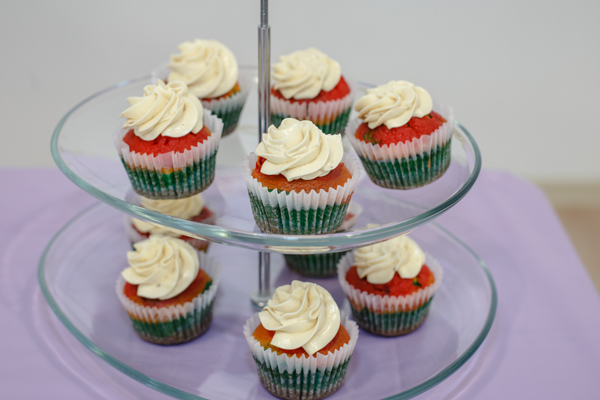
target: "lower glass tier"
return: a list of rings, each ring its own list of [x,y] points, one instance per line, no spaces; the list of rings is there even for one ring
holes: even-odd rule
[[[125,374],[159,391],[178,398],[274,399],[260,384],[253,360],[242,332],[243,323],[253,314],[248,298],[255,287],[256,272],[248,265],[255,265],[256,255],[254,251],[213,244],[209,248],[209,254],[223,264],[223,273],[215,304],[213,320],[209,331],[196,340],[182,345],[164,347],[145,342],[137,336],[115,293],[116,278],[127,265],[125,254],[131,247],[124,230],[122,213],[102,204],[97,204],[82,212],[57,233],[44,252],[39,267],[39,280],[44,296],[57,316],[73,335],[99,357]],[[428,390],[452,374],[470,358],[485,338],[493,322],[496,310],[496,289],[491,275],[477,255],[450,233],[435,224],[428,224],[411,235],[424,249],[438,260],[444,269],[442,286],[434,299],[427,320],[417,331],[405,336],[393,338],[377,337],[362,330],[342,387],[329,399],[406,399]],[[272,255],[272,274],[274,285],[278,286],[302,278],[283,266],[283,255]],[[336,278],[311,280],[327,288],[344,311],[350,310]]]

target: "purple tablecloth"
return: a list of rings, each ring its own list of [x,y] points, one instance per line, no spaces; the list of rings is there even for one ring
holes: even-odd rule
[[[475,355],[452,376],[416,399],[567,399],[591,399],[600,397],[600,381],[597,377],[600,366],[600,298],[552,208],[540,190],[519,178],[506,173],[485,171],[465,199],[437,220],[467,244],[486,262],[495,279],[499,296],[497,316],[489,335]],[[2,169],[0,173],[0,184],[3,189],[0,204],[0,316],[3,326],[0,344],[0,398],[88,399],[167,398],[161,394],[135,381],[99,360],[67,331],[54,316],[42,296],[37,281],[37,265],[43,250],[57,230],[75,214],[96,201],[74,185],[56,169]]]

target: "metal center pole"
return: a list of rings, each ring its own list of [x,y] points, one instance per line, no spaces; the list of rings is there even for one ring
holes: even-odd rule
[[[260,24],[258,28],[258,63],[259,67],[258,72],[258,122],[258,142],[260,143],[263,133],[267,132],[270,122],[270,50],[271,46],[270,37],[270,27],[268,24],[268,0],[261,0],[261,13]],[[272,293],[270,285],[270,254],[265,252],[260,252],[258,262],[258,277],[259,279],[258,292],[253,295],[251,299],[254,307],[261,309],[266,305],[267,300],[271,297]]]

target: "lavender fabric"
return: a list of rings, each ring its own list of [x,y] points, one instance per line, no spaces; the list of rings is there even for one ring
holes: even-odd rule
[[[546,399],[593,398],[600,393],[600,380],[596,378],[600,367],[600,298],[552,208],[541,191],[529,183],[508,173],[484,171],[470,193],[455,207],[437,221],[458,236],[485,260],[495,279],[499,296],[497,316],[488,337],[473,357],[452,376],[416,399],[503,399],[542,398]],[[3,195],[0,199],[0,317],[3,327],[0,345],[0,398],[89,399],[168,398],[119,372],[99,359],[75,339],[56,319],[46,303],[37,284],[37,265],[43,250],[52,237],[68,220],[95,200],[74,185],[56,169],[0,169],[0,181]]]

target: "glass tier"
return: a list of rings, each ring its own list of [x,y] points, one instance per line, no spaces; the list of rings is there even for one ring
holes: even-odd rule
[[[45,250],[39,265],[39,281],[44,295],[54,312],[71,333],[97,356],[125,374],[155,389],[174,397],[183,399],[214,398],[249,400],[274,398],[261,386],[252,357],[242,331],[243,324],[253,313],[248,301],[254,279],[254,268],[248,268],[248,258],[255,259],[255,253],[249,250],[211,244],[208,254],[221,262],[224,271],[215,303],[213,320],[210,329],[201,337],[191,342],[175,346],[158,346],[143,341],[135,334],[131,323],[115,294],[116,278],[127,265],[125,254],[131,248],[122,223],[123,215],[118,211],[100,203],[82,212],[57,233]],[[428,390],[452,374],[468,360],[484,340],[494,320],[497,298],[494,282],[486,267],[476,254],[448,231],[432,222],[411,235],[425,250],[439,261],[444,271],[443,282],[433,301],[426,321],[418,330],[406,336],[387,338],[372,335],[362,330],[342,387],[329,399],[406,399]],[[272,255],[272,275],[277,286],[301,277],[284,267],[283,255]],[[328,289],[342,309],[348,312],[349,306],[336,278],[313,280]]]
[[[342,250],[368,244],[407,232],[438,216],[458,202],[474,184],[481,167],[481,157],[475,141],[463,126],[456,122],[452,144],[452,160],[448,171],[436,181],[420,188],[409,190],[397,190],[385,189],[373,184],[364,172],[352,198],[363,210],[355,227],[364,227],[367,223],[380,224],[377,228],[336,234],[299,236],[266,234],[260,231],[254,221],[246,188],[241,171],[242,161],[256,146],[258,136],[257,119],[257,85],[256,68],[240,68],[250,79],[252,87],[237,130],[222,140],[218,152],[215,182],[202,194],[208,207],[219,214],[215,226],[187,221],[147,210],[138,206],[138,197],[133,191],[113,144],[113,135],[123,123],[120,113],[128,106],[126,97],[142,95],[144,86],[151,83],[150,76],[121,83],[95,94],[74,107],[59,123],[52,138],[52,154],[59,168],[76,184],[91,194],[114,208],[143,220],[171,227],[211,241],[264,251],[288,253],[316,253],[334,250]],[[356,99],[371,85],[357,83]],[[247,198],[246,202],[240,206],[232,207],[237,198]],[[356,154],[349,143],[344,139],[346,151]]]

